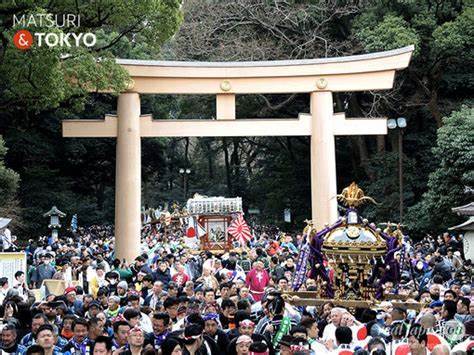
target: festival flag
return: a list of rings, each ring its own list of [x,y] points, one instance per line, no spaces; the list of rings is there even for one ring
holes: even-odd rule
[[[394,355],[406,355],[410,354],[410,349],[409,344],[405,343],[398,343],[394,349]]]
[[[77,214],[75,214],[72,216],[71,223],[71,230],[74,232],[76,232],[78,227],[78,221]]]
[[[445,345],[449,347],[449,344],[446,339],[439,335],[435,333],[431,333],[431,332],[427,334],[427,347],[429,351],[433,351],[434,347],[438,345]]]
[[[357,340],[362,341],[366,339],[368,335],[368,331],[366,325],[362,324],[358,329],[356,333],[357,335]]]
[[[232,235],[235,239],[239,241],[239,243],[243,246],[247,244],[247,242],[251,240],[252,236],[251,232],[249,227],[245,221],[242,214],[239,214],[239,216],[233,220],[229,227],[228,226],[227,232]]]
[[[306,233],[305,234],[305,240],[306,242],[302,248],[300,252],[296,266],[296,270],[294,280],[293,278],[292,289],[297,292],[304,282],[305,282],[307,273],[306,267],[310,256],[310,246],[312,226],[309,223],[305,229]]]
[[[189,238],[195,238],[197,234],[196,231],[194,223],[194,218],[192,217],[188,217],[187,220],[186,236]]]
[[[307,272],[307,263],[310,256],[310,247],[307,242],[302,248],[297,261],[296,266],[295,276],[293,280],[292,287],[293,291],[298,291],[299,289],[305,281]]]
[[[187,220],[187,224],[186,235],[188,238],[192,238],[197,237],[199,238],[205,235],[206,233],[205,229],[198,223],[196,218],[192,217],[188,217]]]
[[[198,236],[199,238],[204,236],[206,233],[206,231],[203,226],[200,223],[199,224],[195,218],[195,223],[197,228]]]

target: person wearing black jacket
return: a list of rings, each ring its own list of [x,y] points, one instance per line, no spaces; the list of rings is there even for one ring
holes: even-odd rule
[[[109,293],[109,295],[116,295],[117,293],[117,285],[120,280],[120,276],[118,272],[114,271],[110,271],[105,274],[105,278],[107,282],[107,286]]]
[[[170,318],[168,314],[163,312],[158,312],[153,314],[152,320],[153,332],[146,334],[145,339],[145,344],[151,344],[156,352],[160,349],[163,343],[164,343],[170,332]]]
[[[160,263],[159,261],[158,268],[152,274],[155,281],[160,281],[163,283],[165,290],[166,290],[168,286],[167,286],[170,281],[171,281],[171,277],[169,268],[166,262],[165,261],[161,261]]]
[[[17,339],[18,339],[16,326],[12,323],[8,323],[2,328],[1,335],[0,352],[8,354],[20,354],[25,352],[26,348],[22,345],[18,343]]]
[[[451,268],[441,256],[439,256],[435,259],[435,263],[433,271],[433,275],[437,274],[442,276],[443,277],[443,281],[447,281],[451,279],[452,277],[451,272]]]
[[[229,343],[229,340],[227,335],[220,327],[219,319],[219,315],[215,313],[209,313],[205,314],[203,318],[205,322],[204,332],[217,343],[218,351],[221,353],[225,353],[226,350]]]
[[[457,270],[455,274],[455,279],[456,279],[460,280],[462,284],[466,284],[470,283],[472,276],[472,266],[470,258],[463,263],[462,267]]]
[[[191,314],[186,318],[185,323],[186,324],[185,329],[171,332],[168,337],[184,338],[182,354],[185,355],[220,355],[223,353],[220,352],[216,343],[210,336],[204,333],[204,319],[198,314]]]

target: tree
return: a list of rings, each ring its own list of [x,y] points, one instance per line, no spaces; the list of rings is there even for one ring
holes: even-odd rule
[[[474,186],[474,108],[462,105],[462,108],[443,119],[443,126],[438,129],[436,145],[433,149],[434,157],[439,160],[439,166],[429,175],[428,190],[423,196],[421,201],[409,209],[407,217],[408,224],[417,232],[428,232],[433,231],[438,232],[445,231],[447,227],[455,225],[461,220],[451,212],[451,208],[469,202],[464,192],[465,186]]]
[[[459,90],[460,86],[469,85],[465,80],[460,80],[459,74],[467,79],[473,68],[466,70],[466,66],[472,58],[472,49],[474,38],[474,10],[472,6],[456,0],[442,1],[394,1],[385,0],[370,3],[365,12],[359,15],[354,23],[355,37],[360,40],[366,51],[377,51],[397,48],[403,45],[414,44],[415,50],[414,59],[409,68],[409,81],[404,86],[409,92],[403,111],[411,110],[415,107],[425,107],[439,128],[442,124],[443,113],[449,113],[451,106],[443,105],[445,100],[441,100],[440,94],[443,90],[452,89]],[[457,77],[457,86],[448,87],[443,85],[444,81],[453,76]],[[385,101],[396,110],[401,111],[393,100]],[[465,97],[460,93],[459,98]]]
[[[70,118],[98,118],[117,109],[114,94],[85,94],[90,88],[120,90],[126,85],[127,77],[114,62],[115,57],[143,59],[210,60],[220,61],[294,59],[336,57],[391,49],[415,43],[416,51],[408,69],[397,74],[394,90],[379,92],[334,93],[335,111],[345,111],[348,117],[406,117],[409,124],[404,135],[405,200],[407,207],[418,202],[426,191],[428,176],[437,166],[432,150],[443,117],[456,110],[472,93],[472,69],[473,11],[469,3],[457,0],[382,1],[318,1],[190,0],[182,3],[177,0],[114,0],[91,3],[68,0],[59,2],[26,0],[21,2],[8,1],[0,5],[2,40],[0,44],[0,130],[9,148],[5,164],[21,175],[21,181],[18,195],[31,232],[46,224],[38,215],[38,209],[49,209],[54,200],[63,211],[84,211],[80,219],[82,223],[113,222],[114,155],[115,139],[61,139],[60,120]],[[188,181],[189,193],[197,192],[210,195],[241,195],[246,206],[258,207],[271,223],[280,219],[283,208],[290,207],[299,227],[310,215],[309,142],[305,137],[244,137],[239,138],[143,139],[143,202],[155,206],[169,200],[182,200],[184,183],[178,172],[182,166],[193,170]],[[398,211],[397,141],[395,131],[386,136],[372,137],[336,137],[336,148],[339,190],[354,180],[385,205],[370,207],[365,211],[376,221],[396,218]],[[59,50],[44,48],[21,52],[12,46],[11,37],[16,29],[12,28],[11,14],[44,13],[81,13],[81,31],[94,31],[99,41],[92,49],[74,48],[65,59]],[[142,95],[142,111],[161,119],[215,117],[215,96]],[[309,95],[237,95],[236,100],[237,118],[297,117],[298,112],[309,112]],[[179,31],[173,35],[182,21],[181,10],[186,16]],[[52,29],[65,32],[70,29]]]
[[[61,120],[73,118],[99,118],[116,110],[116,94],[127,87],[129,76],[115,61],[115,57],[156,59],[164,42],[170,38],[178,28],[182,18],[180,0],[146,0],[142,1],[116,0],[97,2],[27,0],[22,2],[6,1],[0,5],[0,100],[0,132],[5,138],[6,145],[10,148],[6,157],[6,164],[20,174],[21,178],[18,194],[25,223],[23,234],[36,233],[45,229],[47,225],[40,214],[55,204],[70,215],[72,211],[79,214],[82,224],[113,222],[115,146],[115,140],[71,139],[61,139]],[[38,23],[27,28],[30,32],[78,33],[93,32],[98,38],[94,47],[51,47],[34,45],[27,51],[20,51],[13,44],[12,37],[19,27],[13,25],[13,14],[18,17],[22,15],[61,14],[80,14],[80,27],[46,27]],[[107,90],[112,94],[89,93]]]
[[[157,56],[161,46],[177,29],[181,20],[180,2],[176,0],[148,0],[130,3],[126,0],[118,0],[94,3],[71,1],[52,2],[44,0],[23,2],[9,1],[1,4],[0,11],[1,24],[0,63],[0,79],[2,83],[0,104],[3,109],[7,108],[10,113],[20,114],[18,118],[25,119],[26,113],[35,113],[58,107],[63,103],[84,103],[90,90],[110,90],[117,93],[125,89],[127,85],[128,75],[114,60],[117,54],[141,53],[141,57]],[[52,32],[59,35],[70,32],[94,32],[98,38],[95,47],[74,46],[67,47],[67,53],[62,45],[53,47],[33,45],[28,51],[21,51],[14,47],[12,39],[15,32],[21,28],[18,23],[14,28],[13,17],[46,15],[47,14],[75,14],[81,16],[80,27],[76,28],[64,27],[48,27],[47,23],[36,22],[34,26],[28,26],[29,32]],[[132,41],[140,43],[133,46]]]
[[[7,168],[4,163],[4,158],[8,150],[5,146],[5,144],[2,136],[0,136],[0,207],[5,207],[15,196],[18,187],[19,181],[19,175],[11,169]]]
[[[397,74],[394,90],[380,92],[338,93],[334,95],[336,111],[345,111],[348,117],[406,117],[409,123],[404,136],[404,160],[405,202],[408,207],[417,202],[425,191],[428,174],[434,169],[432,149],[437,127],[442,126],[441,117],[448,114],[467,98],[472,87],[472,66],[468,64],[472,55],[472,7],[458,0],[441,1],[346,1],[342,2],[302,1],[271,2],[242,0],[232,1],[209,1],[191,0],[184,4],[185,20],[182,27],[166,48],[165,56],[170,59],[207,60],[265,60],[310,58],[340,56],[388,50],[414,44],[416,53],[408,69]],[[308,141],[299,138],[262,138],[237,139],[238,144],[216,144],[219,167],[227,172],[225,176],[218,174],[215,183],[226,181],[232,192],[246,197],[248,202],[259,204],[263,214],[277,217],[286,206],[285,195],[295,206],[291,206],[300,221],[309,216],[310,194],[307,157]],[[398,156],[396,133],[391,132],[385,137],[337,137],[336,146],[339,189],[356,180],[367,192],[383,202],[382,206],[368,208],[366,213],[376,221],[398,218],[398,177],[396,163]],[[308,98],[303,95],[242,95],[236,99],[237,117],[296,117],[298,112],[308,112]],[[289,174],[295,167],[305,167],[297,174]],[[240,170],[232,165],[236,162],[240,164]],[[242,176],[242,168],[250,173]],[[251,183],[250,189],[240,188]]]
[[[7,168],[4,162],[4,158],[7,152],[7,148],[1,135],[0,136],[0,217],[16,217],[18,213],[18,202],[16,199],[16,194],[18,187],[20,178],[18,174],[11,169]]]

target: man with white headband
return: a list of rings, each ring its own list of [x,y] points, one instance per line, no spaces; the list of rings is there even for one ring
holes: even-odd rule
[[[183,350],[183,354],[188,355],[193,355],[198,354],[202,344],[203,344],[203,329],[201,325],[195,324],[190,324],[185,327],[183,338],[183,343],[184,345]]]
[[[138,326],[134,326],[136,327],[131,328],[128,333],[128,349],[127,349],[120,354],[122,355],[140,355],[142,352],[144,345],[145,339],[143,330]]]
[[[249,352],[250,345],[252,344],[252,339],[250,336],[246,335],[242,335],[237,338],[236,343],[236,354],[239,355],[247,355]]]
[[[252,340],[254,342],[261,342],[267,345],[267,346],[270,350],[270,353],[273,353],[273,348],[272,343],[268,341],[266,337],[260,334],[255,333],[255,323],[249,319],[247,318],[245,319],[241,319],[238,323],[237,332],[237,336],[245,335],[249,336]]]

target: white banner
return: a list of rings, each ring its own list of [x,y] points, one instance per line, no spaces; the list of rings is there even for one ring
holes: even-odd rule
[[[3,277],[7,277],[9,282],[9,286],[12,287],[14,282],[14,274],[18,271],[23,271],[26,277],[27,270],[26,253],[24,252],[7,252],[3,253],[0,253],[0,275]]]
[[[470,259],[472,260],[470,261],[474,261],[474,231],[469,230],[465,232],[463,239],[463,244],[465,260]]]

